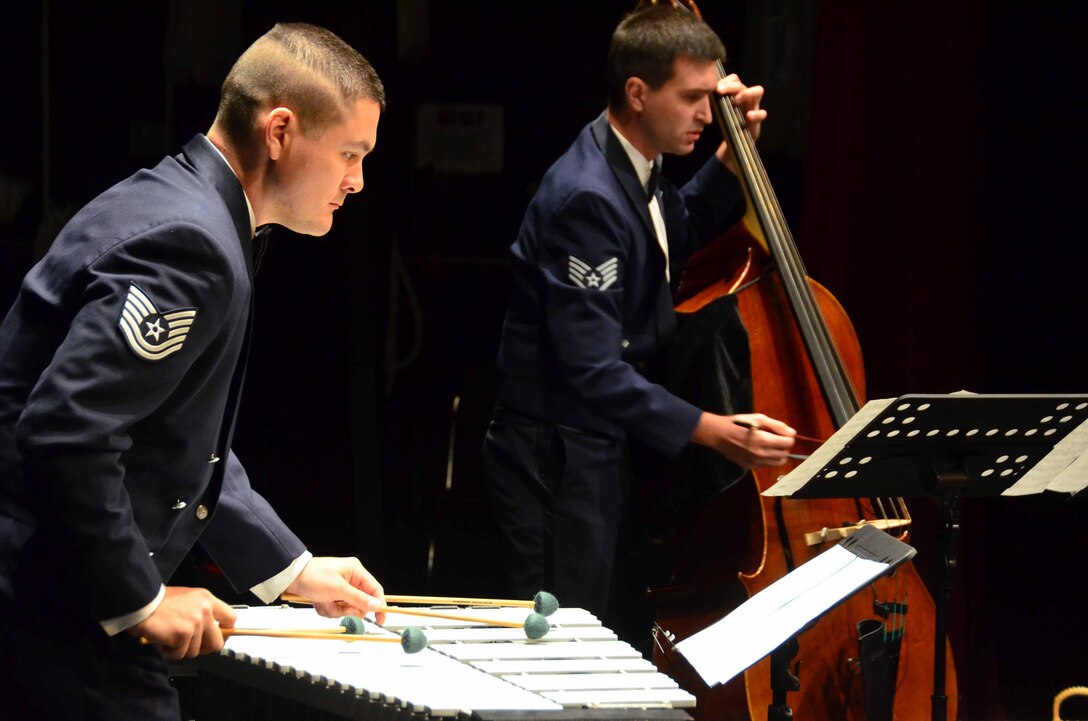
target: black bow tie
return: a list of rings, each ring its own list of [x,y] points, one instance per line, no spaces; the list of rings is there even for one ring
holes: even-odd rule
[[[272,224],[265,224],[256,229],[253,240],[253,245],[254,267],[253,271],[254,275],[259,271],[259,267],[264,256],[268,248],[268,237],[272,228]]]
[[[660,173],[658,164],[656,162],[652,164],[651,171],[647,185],[647,202],[651,202],[658,188]]]

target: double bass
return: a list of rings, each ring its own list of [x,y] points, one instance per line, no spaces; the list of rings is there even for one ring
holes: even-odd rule
[[[747,204],[744,220],[691,258],[684,273],[675,303],[680,324],[725,302],[735,303],[748,342],[752,408],[795,427],[799,435],[794,449],[799,456],[810,452],[859,410],[864,398],[864,368],[857,336],[843,308],[826,289],[808,276],[742,114],[728,98],[715,98],[714,114],[730,147]],[[755,469],[687,515],[672,535],[669,582],[649,588],[648,596],[655,619],[653,656],[657,666],[698,697],[697,719],[766,719],[773,702],[770,659],[765,659],[729,683],[709,688],[676,651],[674,644],[714,623],[756,593],[867,523],[907,541],[912,519],[902,498],[799,500],[765,497],[760,494],[797,463],[793,460],[785,467]],[[927,718],[933,704],[935,604],[915,567],[907,562],[893,574],[842,602],[801,633],[786,681],[792,685],[787,702],[800,718],[860,721]],[[946,644],[944,662],[947,717],[956,719],[956,681],[951,646]],[[691,0],[675,0],[671,3],[699,15]],[[726,76],[723,63],[718,62],[719,78]]]

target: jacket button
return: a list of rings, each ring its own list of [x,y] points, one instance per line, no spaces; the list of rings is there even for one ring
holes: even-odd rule
[[[208,517],[209,513],[208,507],[203,504],[201,504],[196,507],[195,515],[197,519],[203,521]]]
[[[626,349],[630,346],[630,342],[626,339],[622,339],[621,344],[622,347]]]
[[[188,505],[185,501],[180,499],[176,499],[171,506],[172,510],[179,510],[183,509]]]
[[[212,453],[209,457],[208,462],[209,464],[213,464],[218,462],[220,459],[216,454]]]

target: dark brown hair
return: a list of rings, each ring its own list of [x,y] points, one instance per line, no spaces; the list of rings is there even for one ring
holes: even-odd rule
[[[614,31],[608,53],[606,65],[606,77],[609,106],[619,109],[626,103],[625,88],[627,78],[638,77],[655,89],[659,88],[672,77],[674,60],[681,55],[697,60],[725,60],[725,48],[717,34],[702,20],[686,10],[674,7],[668,3],[660,3],[638,9],[625,17]]]

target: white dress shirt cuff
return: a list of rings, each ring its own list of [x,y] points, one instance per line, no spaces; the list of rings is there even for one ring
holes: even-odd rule
[[[305,551],[285,569],[271,578],[258,585],[251,588],[251,592],[266,604],[273,603],[301,573],[313,556],[309,551]]]
[[[99,622],[104,631],[111,637],[138,624],[149,617],[157,608],[165,597],[165,587],[160,584],[160,588],[154,599],[148,604],[136,611],[123,616]]]

